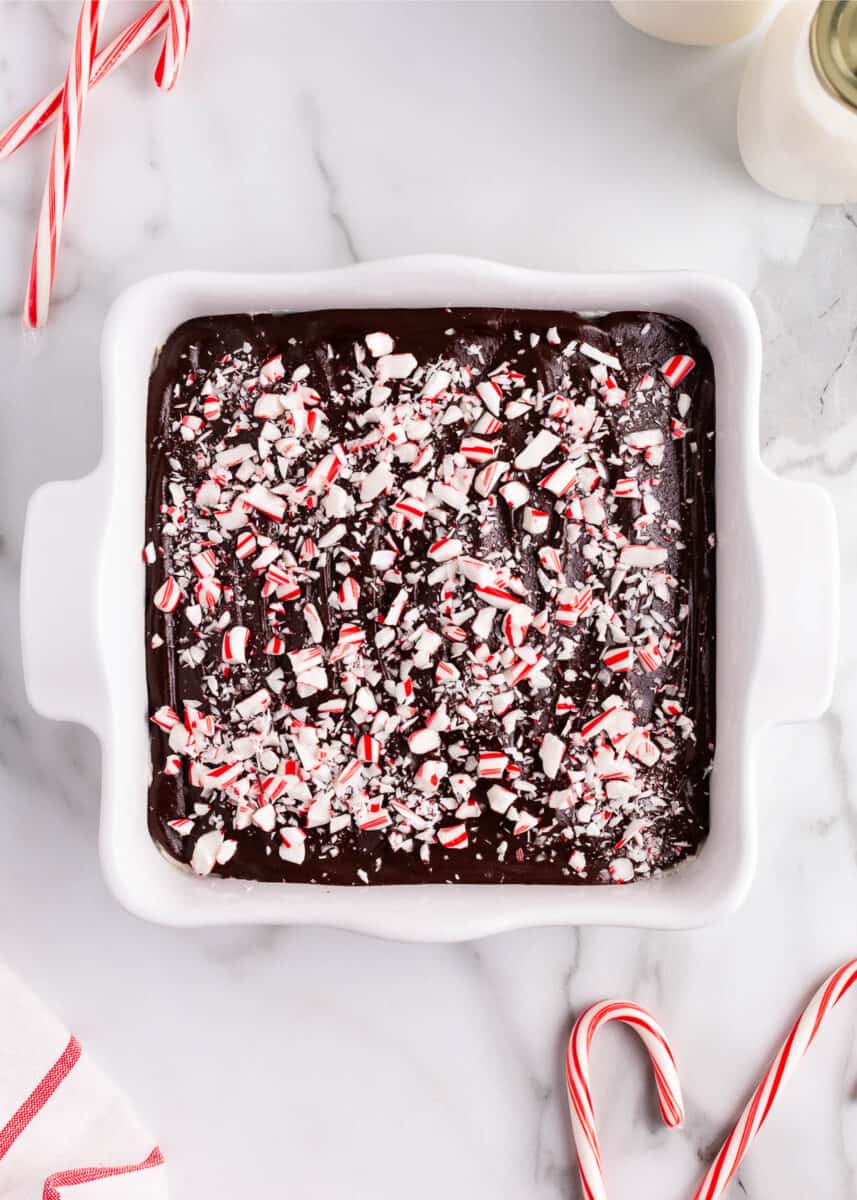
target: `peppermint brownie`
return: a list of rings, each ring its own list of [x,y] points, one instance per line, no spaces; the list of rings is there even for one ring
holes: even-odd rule
[[[694,854],[706,835],[714,730],[714,382],[711,358],[692,327],[665,315],[631,311],[590,318],[568,313],[478,309],[411,309],[216,317],[193,320],[174,332],[157,357],[149,391],[146,624],[151,730],[150,832],[165,854],[201,874],[324,884],[625,882],[657,873]]]

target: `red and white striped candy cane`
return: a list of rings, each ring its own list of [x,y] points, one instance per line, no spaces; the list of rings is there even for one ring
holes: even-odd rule
[[[99,27],[108,0],[84,0],[76,32],[73,55],[58,107],[59,121],[55,134],[49,174],[44,194],[32,257],[25,309],[25,322],[34,328],[43,325],[47,317],[68,198],[68,193],[79,141],[87,95],[92,82]],[[175,85],[186,55],[190,28],[190,0],[166,0],[168,22],[165,43],[155,74],[157,85],[168,91]],[[144,25],[132,27],[134,31],[126,44],[124,35],[108,48],[111,55],[104,63],[105,73],[131,52],[127,47],[131,45],[136,49],[155,32],[149,23],[158,19],[151,9],[144,19]],[[11,139],[10,144],[20,144],[20,138],[31,136],[47,119],[47,106],[37,105],[32,120],[24,119],[24,124]]]
[[[55,135],[48,178],[44,193],[32,258],[24,319],[32,327],[42,326],[46,319],[68,197],[68,190],[75,160],[101,20],[106,6],[106,0],[84,0],[76,30],[73,52],[62,95],[59,121]]]
[[[857,981],[857,958],[843,965],[822,984],[795,1024],[694,1195],[694,1200],[714,1200],[721,1195],[744,1159],[756,1135],[765,1123],[777,1096],[814,1040],[825,1017]]]
[[[169,21],[165,43],[156,68],[154,77],[157,86],[165,90],[171,90],[178,80],[186,55],[189,41],[191,18],[190,0],[169,0]]]
[[[601,1026],[613,1021],[620,1021],[636,1031],[648,1051],[655,1077],[661,1114],[665,1123],[672,1128],[680,1125],[684,1117],[683,1101],[675,1060],[665,1033],[646,1010],[633,1003],[604,1001],[587,1009],[576,1022],[569,1041],[566,1058],[566,1075],[572,1128],[577,1154],[581,1186],[585,1200],[607,1200],[607,1196],[590,1084],[589,1055],[594,1035]]]
[[[167,0],[160,0],[98,53],[93,63],[90,81],[91,89],[149,41],[168,23],[171,5]],[[43,99],[33,106],[0,134],[0,160],[11,157],[18,149],[49,124],[55,117],[60,108],[63,94],[63,86],[59,86]]]

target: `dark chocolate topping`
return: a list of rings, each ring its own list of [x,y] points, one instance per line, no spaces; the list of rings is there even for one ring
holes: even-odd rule
[[[198,319],[177,329],[157,358],[149,392],[146,603],[152,770],[149,803],[150,834],[169,856],[203,873],[328,884],[443,882],[602,883],[644,877],[692,856],[706,836],[714,730],[714,384],[711,358],[692,327],[650,312],[590,318],[559,312],[458,309],[330,312]]]

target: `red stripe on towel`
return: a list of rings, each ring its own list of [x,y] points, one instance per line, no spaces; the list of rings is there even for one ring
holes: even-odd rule
[[[164,1161],[160,1149],[156,1146],[145,1160],[136,1164],[114,1167],[79,1168],[53,1174],[45,1182],[43,1193],[43,1200],[62,1200],[58,1188],[87,1183],[106,1178],[128,1174],[162,1165]]]
[[[80,1059],[82,1050],[75,1037],[71,1036],[63,1053],[5,1125],[0,1131],[0,1161],[7,1154],[16,1140],[43,1108]]]

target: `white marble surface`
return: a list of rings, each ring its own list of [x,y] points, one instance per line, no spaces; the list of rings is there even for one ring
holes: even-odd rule
[[[177,1197],[451,1198],[556,1199],[575,1196],[559,1054],[574,1013],[590,1000],[621,993],[653,1007],[673,1035],[685,1079],[689,1122],[682,1133],[659,1128],[640,1057],[618,1032],[606,1036],[596,1052],[596,1094],[614,1191],[647,1200],[686,1195],[793,1013],[818,979],[857,948],[857,737],[847,716],[857,702],[857,640],[846,623],[833,712],[818,724],[774,730],[757,747],[761,863],[751,897],[737,916],[707,931],[670,935],[599,929],[529,932],[452,948],[391,945],[333,932],[266,930],[179,932],[143,925],[120,910],[104,888],[96,856],[99,745],[78,728],[38,720],[24,699],[17,636],[17,582],[25,501],[42,480],[86,473],[100,454],[97,342],[105,309],[124,284],[171,267],[312,268],[409,251],[448,250],[558,268],[703,267],[727,272],[751,291],[765,331],[766,371],[761,433],[768,462],[792,478],[820,480],[831,491],[842,521],[844,612],[857,603],[857,293],[857,210],[813,210],[765,196],[744,176],[733,144],[736,95],[747,47],[701,52],[657,44],[623,26],[605,4],[306,5],[200,3],[187,74],[169,99],[150,86],[151,51],[93,97],[73,191],[53,319],[44,334],[26,336],[18,317],[48,145],[43,139],[0,168],[0,391],[3,407],[0,597],[5,618],[0,686],[0,951],[60,1013],[129,1092],[162,1140]],[[857,1046],[847,1002],[776,1112],[730,1194],[784,1200],[857,1195]],[[0,122],[63,74],[76,6],[0,1]],[[116,28],[141,6],[115,3],[108,24]],[[52,579],[58,607],[74,579]]]

